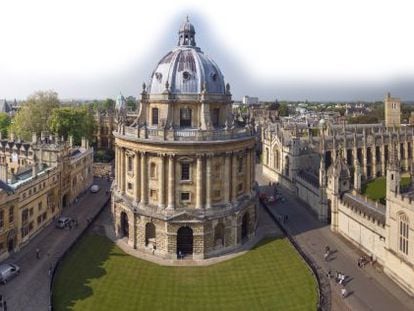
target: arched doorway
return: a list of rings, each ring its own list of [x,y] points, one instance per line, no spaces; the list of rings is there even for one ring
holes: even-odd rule
[[[68,194],[65,194],[62,198],[62,207],[65,208],[68,206]]]
[[[249,222],[249,214],[247,213],[245,213],[242,219],[241,237],[243,241],[245,239],[248,237],[249,229],[248,230]]]
[[[154,224],[152,223],[147,223],[145,227],[145,245],[150,247],[155,248],[156,233],[156,229]]]
[[[224,224],[222,223],[220,223],[216,225],[214,231],[214,246],[216,247],[220,247],[224,246]]]
[[[189,227],[185,226],[187,227],[182,227],[178,229],[177,236],[177,255],[183,255],[181,256],[192,255],[193,253],[193,230]]]
[[[126,213],[125,212],[121,212],[121,233],[122,237],[129,237],[129,226],[128,217]]]

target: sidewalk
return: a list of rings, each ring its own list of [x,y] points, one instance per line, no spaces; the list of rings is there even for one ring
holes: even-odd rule
[[[49,286],[50,284],[49,271],[50,266],[55,264],[57,260],[80,234],[87,225],[86,219],[94,216],[99,210],[108,198],[104,191],[109,188],[110,184],[105,180],[98,179],[94,181],[102,187],[101,191],[97,193],[92,193],[88,192],[80,199],[78,203],[64,210],[62,215],[77,218],[80,225],[69,230],[56,229],[54,221],[45,227],[29,244],[9,258],[4,261],[7,263],[14,263],[20,266],[21,270],[20,275],[0,287],[0,292],[7,302],[8,310],[15,310],[20,311],[33,310],[37,311],[48,310],[49,302]],[[41,258],[36,260],[36,249],[39,247]]]
[[[340,296],[340,286],[336,286],[332,281],[332,310],[368,310],[383,311],[396,310],[400,311],[407,310],[414,310],[414,299],[407,294],[381,272],[370,266],[363,269],[358,268],[356,262],[360,254],[359,250],[339,236],[330,231],[329,226],[321,224],[310,212],[308,207],[295,196],[279,187],[278,191],[288,200],[283,203],[276,203],[270,204],[273,215],[288,215],[288,221],[284,225],[286,230],[294,236],[299,245],[314,261],[318,265],[326,271],[331,270],[332,272],[339,271],[351,277],[346,287],[349,295],[344,301]],[[256,179],[262,188],[270,181],[261,174],[261,167],[257,166]],[[335,252],[327,263],[324,258],[324,250],[327,245]]]

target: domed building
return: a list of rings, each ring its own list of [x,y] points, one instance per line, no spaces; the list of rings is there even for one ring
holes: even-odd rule
[[[233,251],[254,236],[256,227],[256,195],[253,190],[255,171],[255,140],[250,125],[238,127],[234,121],[232,110],[232,98],[229,84],[225,84],[223,76],[218,66],[196,46],[194,26],[187,19],[180,28],[177,46],[160,60],[151,76],[149,87],[143,84],[137,120],[130,124],[122,116],[115,132],[116,173],[112,193],[112,210],[117,237],[124,237],[132,248],[166,258],[184,257],[202,259]]]

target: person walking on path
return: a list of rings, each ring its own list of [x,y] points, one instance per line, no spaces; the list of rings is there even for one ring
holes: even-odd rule
[[[40,249],[38,248],[36,248],[36,258],[39,259],[40,259]]]
[[[343,299],[346,298],[347,292],[346,288],[344,286],[341,290],[341,295]]]

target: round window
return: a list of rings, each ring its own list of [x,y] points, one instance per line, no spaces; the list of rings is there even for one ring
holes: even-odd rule
[[[212,73],[211,76],[212,80],[215,81],[217,80],[217,73]]]
[[[185,80],[189,80],[191,76],[189,72],[185,71],[184,73],[183,71],[183,79]]]

